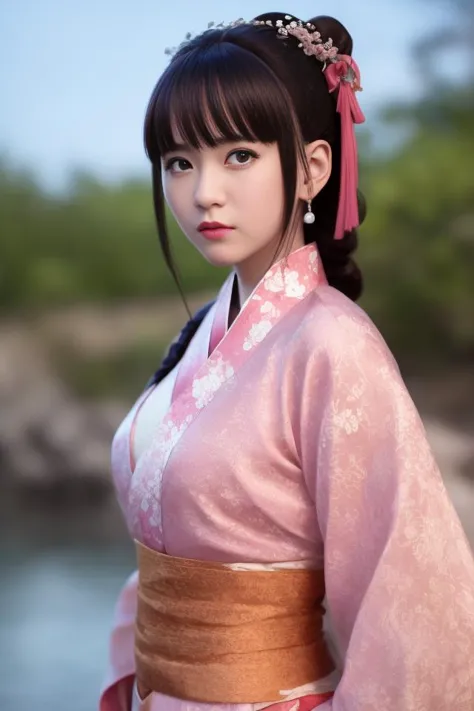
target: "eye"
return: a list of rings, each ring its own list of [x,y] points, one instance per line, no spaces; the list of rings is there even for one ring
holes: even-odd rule
[[[254,160],[258,158],[258,154],[253,151],[246,149],[241,149],[231,152],[227,158],[227,162],[232,165],[236,165],[243,166],[250,164]]]
[[[165,170],[174,173],[180,173],[187,172],[192,167],[189,161],[182,158],[176,157],[168,160],[165,165]]]

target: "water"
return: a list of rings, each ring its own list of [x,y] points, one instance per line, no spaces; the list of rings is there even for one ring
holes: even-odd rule
[[[3,534],[0,563],[0,711],[94,711],[97,707],[99,690],[107,657],[108,637],[115,603],[119,589],[134,567],[134,551],[130,542],[103,540],[104,536],[91,535],[87,541],[69,529],[68,536],[60,525],[55,531],[51,525],[42,534],[17,536]]]

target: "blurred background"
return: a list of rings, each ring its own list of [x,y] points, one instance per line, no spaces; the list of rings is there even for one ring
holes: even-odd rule
[[[113,432],[157,365],[165,345],[184,323],[187,315],[162,261],[154,228],[148,167],[141,144],[144,110],[154,83],[166,65],[165,47],[178,45],[187,33],[202,30],[210,20],[227,21],[277,9],[268,2],[228,0],[225,6],[215,0],[131,3],[124,0],[0,0],[0,579],[0,710],[5,711],[91,711],[96,705],[107,652],[107,637],[117,592],[134,565],[133,551],[111,492],[108,453]],[[472,0],[360,0],[339,0],[336,13],[353,34],[365,92],[359,97],[368,120],[360,132],[362,185],[369,205],[358,257],[365,274],[366,290],[361,303],[378,325],[396,356],[422,416],[448,488],[470,539],[474,543],[474,11]],[[191,308],[210,298],[225,275],[206,266],[175,230],[181,273]],[[334,4],[300,0],[283,9],[303,18],[335,13]]]

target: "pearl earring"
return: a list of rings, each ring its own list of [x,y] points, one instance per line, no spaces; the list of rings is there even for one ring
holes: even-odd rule
[[[311,200],[307,201],[308,206],[307,211],[305,214],[303,219],[305,224],[313,224],[315,221],[315,216],[312,210],[311,204]]]

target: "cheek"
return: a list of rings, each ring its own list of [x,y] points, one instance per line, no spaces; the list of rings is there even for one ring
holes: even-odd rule
[[[175,204],[176,200],[176,190],[174,185],[173,187],[173,182],[168,177],[164,176],[162,182],[162,186],[164,197],[170,208]]]
[[[162,184],[164,197],[171,211],[178,222],[181,223],[186,219],[186,215],[189,210],[188,195],[189,189],[186,185],[188,181],[181,179],[175,179],[167,177],[164,177]]]
[[[169,207],[172,209],[173,198],[172,191],[169,186],[169,181],[165,175],[166,174],[163,174],[162,181],[162,189],[164,198]]]
[[[258,165],[254,170],[244,171],[243,178],[239,185],[242,194],[247,200],[258,203],[259,200],[271,198],[274,200],[282,194],[282,188],[283,182],[277,169],[273,171],[273,167],[271,163],[267,165]]]
[[[275,217],[277,221],[282,217],[284,196],[283,179],[279,162],[277,163],[270,162],[259,170],[254,172],[245,182],[245,195],[248,202],[253,208],[263,215],[267,215],[271,220]]]

